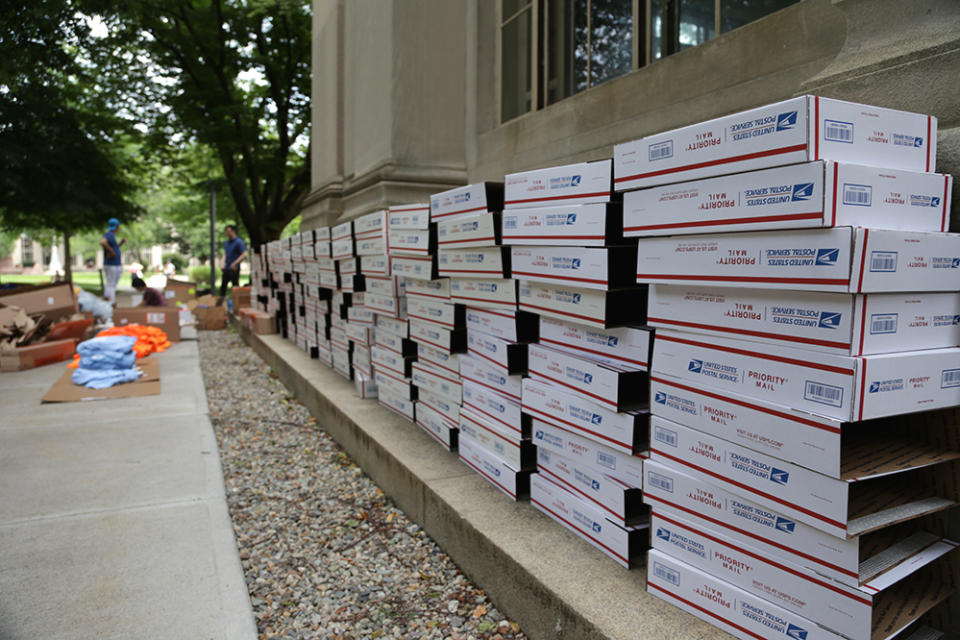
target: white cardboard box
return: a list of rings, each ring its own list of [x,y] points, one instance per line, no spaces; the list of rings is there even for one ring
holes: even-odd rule
[[[909,470],[860,481],[838,480],[728,442],[654,415],[651,419],[651,459],[676,465],[685,473],[719,486],[768,508],[838,537],[849,537],[876,530],[894,523],[952,507],[957,502],[948,496],[949,490],[943,487],[936,489],[922,487],[927,471],[945,479],[952,478],[956,467],[950,461],[932,469]]]
[[[514,500],[524,499],[530,492],[530,473],[526,471],[519,471],[511,467],[504,461],[485,449],[468,440],[464,439],[458,442],[458,451],[459,459],[482,476],[501,491]]]
[[[435,411],[445,418],[448,423],[455,427],[459,422],[459,413],[461,405],[451,401],[437,394],[432,393],[428,390],[418,390],[418,405],[425,406]]]
[[[404,358],[402,354],[384,346],[374,345],[371,349],[371,363],[381,369],[389,370],[396,377],[405,377],[409,376],[411,369],[410,359]]]
[[[694,386],[729,391],[805,411],[848,421],[856,421],[960,405],[960,348],[936,349],[855,357],[821,354],[813,361],[806,350],[661,330],[656,333],[654,345],[654,371],[679,378]]]
[[[639,489],[643,488],[643,468],[646,452],[641,455],[631,455],[588,438],[583,437],[568,428],[563,428],[535,418],[532,422],[533,443],[540,449],[552,451],[570,459],[577,460],[599,472],[613,477],[632,487]]]
[[[607,328],[643,322],[646,314],[646,289],[627,289],[611,291],[603,291],[523,280],[519,280],[517,290],[518,307],[522,310],[597,328]]]
[[[437,349],[452,353],[462,353],[466,351],[466,329],[452,330],[430,322],[414,319],[410,319],[410,337],[418,343],[422,342]]]
[[[492,247],[500,245],[500,232],[501,222],[499,213],[481,213],[481,214],[455,218],[451,220],[442,220],[437,223],[437,246],[442,248]]]
[[[630,266],[636,262],[636,247],[625,246],[609,247],[513,246],[511,253],[511,272],[514,277],[526,280],[553,283],[561,285],[603,290],[634,287],[636,280],[631,273]]]
[[[409,293],[409,280],[433,280],[437,278],[435,257],[431,256],[398,256],[390,256],[391,274],[401,276],[408,280],[408,295]]]
[[[642,536],[646,535],[647,528],[633,527],[625,528],[607,519],[600,509],[574,495],[559,485],[547,479],[540,474],[534,474],[530,479],[530,500],[534,507],[576,534],[619,564],[626,568],[641,558],[643,543]]]
[[[406,290],[404,279],[395,276],[393,277],[369,277],[365,278],[366,292],[383,296],[389,296],[398,297],[406,294]]]
[[[429,219],[430,207],[429,203],[423,203],[421,204],[412,204],[392,206],[388,208],[388,227],[391,231],[395,230],[418,229],[425,229],[429,228]]]
[[[605,512],[605,517],[622,526],[627,526],[639,523],[646,519],[646,510],[641,499],[641,490],[600,472],[579,460],[563,456],[543,448],[537,447],[537,468],[538,472],[575,495]]]
[[[515,375],[511,376],[486,365],[478,359],[468,355],[464,355],[459,358],[460,370],[460,375],[463,381],[471,381],[484,387],[502,394],[517,402],[521,402],[522,386],[522,377]]]
[[[377,251],[370,255],[361,255],[358,257],[360,273],[369,276],[383,278],[391,277],[391,270],[390,259],[385,251]]]
[[[394,394],[389,392],[384,386],[379,388],[378,403],[410,421],[415,423],[415,408],[416,402]]]
[[[614,184],[618,191],[822,159],[925,172],[935,171],[937,120],[930,116],[811,96],[801,96],[628,142],[614,146]]]
[[[753,342],[790,345],[809,350],[846,355],[864,355],[960,346],[960,293],[898,293],[854,294],[686,285],[654,285],[649,288],[647,323],[652,326],[679,329],[703,334],[734,337]]]
[[[450,279],[444,277],[443,279],[431,280],[416,279],[414,280],[405,280],[406,286],[406,294],[411,297],[421,297],[446,301],[450,299]]]
[[[653,331],[647,328],[633,327],[625,327],[609,329],[597,329],[541,316],[539,342],[556,349],[573,353],[585,358],[593,359],[612,367],[626,370],[647,371],[649,362]]]
[[[647,448],[648,424],[648,415],[636,412],[618,413],[594,403],[569,394],[564,388],[538,381],[533,378],[525,378],[522,382],[522,410],[534,418],[560,427],[630,455],[637,453]]]
[[[511,311],[516,310],[518,297],[518,285],[516,280],[510,279],[486,279],[450,278],[450,300],[471,306],[498,310]]]
[[[409,318],[434,323],[450,329],[466,329],[466,323],[465,319],[466,311],[463,305],[425,297],[415,296],[409,299],[407,306],[407,314]]]
[[[411,378],[406,378],[392,370],[385,368],[379,364],[374,363],[374,380],[382,393],[388,394],[408,400],[412,400],[417,397],[416,389],[412,383]]]
[[[391,228],[388,239],[388,251],[391,256],[398,256],[409,255],[418,256],[429,255],[435,248],[435,232],[432,228],[418,229],[395,229]]]
[[[406,297],[397,297],[386,295],[381,295],[367,292],[365,296],[365,301],[364,306],[379,315],[383,315],[397,318],[407,316],[407,308]]]
[[[365,399],[376,398],[378,394],[377,385],[373,378],[368,374],[355,370],[354,381],[355,388],[360,398]]]
[[[453,402],[462,402],[462,387],[460,379],[452,376],[444,371],[420,362],[414,362],[412,366],[412,375],[413,383],[419,388],[424,388]]]
[[[944,556],[957,546],[953,541],[940,540],[861,588],[838,584],[788,560],[746,546],[724,535],[721,530],[701,527],[678,514],[659,513],[654,509],[651,521],[653,547],[741,588],[769,600],[822,626],[852,638],[877,637],[873,614],[882,615],[888,607],[905,604],[903,593],[895,593],[894,585],[925,592],[933,590],[924,575],[915,572],[934,563],[946,562]],[[937,603],[938,599],[930,593],[932,601],[919,606],[903,624],[911,622]],[[940,599],[945,599],[953,588],[942,588]]]
[[[449,190],[431,195],[430,200],[430,219],[435,222],[442,219],[451,219],[458,216],[473,215],[486,211],[501,211],[503,204],[503,187],[502,183],[482,182],[461,187],[457,187]]]
[[[334,241],[353,237],[353,221],[351,220],[332,227],[331,232],[331,240]]]
[[[510,278],[510,249],[500,247],[484,247],[469,249],[439,249],[437,256],[437,268],[439,276],[445,277],[491,279],[505,279]]]
[[[378,314],[375,321],[375,325],[378,330],[378,338],[382,332],[392,334],[401,338],[407,338],[409,335],[409,325],[407,321],[381,315]]]
[[[378,255],[387,256],[387,247],[385,238],[381,237],[368,237],[366,238],[359,238],[355,240],[356,251],[357,255],[362,257]]]
[[[522,374],[527,372],[527,344],[511,342],[480,332],[467,330],[467,350],[473,356],[484,360],[496,369],[508,374]]]
[[[839,227],[838,228],[660,237],[639,239],[637,282],[769,288],[783,286],[789,289],[865,293],[916,291],[956,291],[960,262],[960,234]]]
[[[449,421],[441,414],[418,399],[416,410],[416,424],[442,445],[449,451],[453,451],[457,448],[458,438],[458,428],[456,424]]]
[[[506,462],[510,467],[522,471],[529,471],[535,468],[537,455],[536,448],[529,440],[524,440],[517,437],[514,432],[499,428],[497,424],[481,415],[474,412],[467,406],[461,408],[459,419],[459,441],[468,440]]]
[[[541,206],[553,203],[586,204],[591,203],[603,203],[610,200],[612,189],[612,160],[606,159],[597,161],[580,163],[509,174],[505,178],[504,204],[506,209],[517,207]]]
[[[538,344],[530,344],[528,350],[528,370],[530,377],[558,385],[570,393],[605,407],[613,411],[622,411],[648,407],[648,376],[646,372],[614,369],[595,360],[588,360],[570,353]]]
[[[622,209],[620,203],[600,203],[579,205],[559,205],[511,209],[502,214],[502,241],[504,245],[597,246],[622,243],[623,234],[623,222]]]
[[[475,413],[490,421],[494,422],[501,430],[513,432],[517,439],[530,437],[530,418],[522,413],[521,404],[507,396],[469,380],[462,380],[462,399],[463,407],[468,407]]]
[[[815,227],[856,226],[919,231],[947,231],[949,226],[952,176],[832,162],[817,161],[631,191],[624,194],[623,215],[624,236],[650,236],[718,232],[734,232]]]
[[[421,342],[416,344],[416,352],[417,360],[444,370],[453,375],[454,377],[459,376],[459,360],[462,354],[449,353],[435,348]]]
[[[512,342],[536,342],[540,334],[540,322],[538,316],[527,312],[490,310],[477,308],[468,306],[466,312],[466,324],[468,332],[473,331],[488,334]]]
[[[353,236],[349,236],[344,238],[339,239],[332,242],[331,254],[334,259],[342,259],[354,256],[355,254],[355,248]]]
[[[362,239],[369,239],[374,238],[385,239],[387,228],[387,212],[383,210],[367,214],[359,217],[354,220],[354,237],[358,242]]]
[[[661,552],[651,549],[648,555],[647,592],[742,640],[754,640],[780,637],[797,640],[844,640],[841,636],[825,629],[800,616]]]

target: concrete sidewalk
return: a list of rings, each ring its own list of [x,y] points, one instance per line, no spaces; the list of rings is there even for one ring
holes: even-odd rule
[[[154,357],[160,360],[162,395],[97,402],[41,405],[40,399],[65,369],[56,364],[24,372],[0,373],[0,640],[79,638],[256,639],[256,629],[226,504],[218,450],[209,418],[196,341],[187,340]]]

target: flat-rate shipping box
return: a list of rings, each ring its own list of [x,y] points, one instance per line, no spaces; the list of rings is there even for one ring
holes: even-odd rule
[[[476,331],[500,338],[510,342],[536,342],[539,336],[540,328],[540,320],[536,314],[519,311],[502,311],[477,308],[468,306],[466,313],[466,324],[468,331]]]
[[[503,183],[482,182],[452,189],[431,195],[430,200],[430,220],[434,222],[453,219],[457,217],[469,216],[488,211],[495,212],[503,209]]]
[[[501,222],[499,213],[485,213],[446,220],[442,220],[437,223],[437,246],[442,249],[488,247],[501,245]]]
[[[649,452],[643,452],[637,455],[631,455],[591,439],[579,435],[569,428],[562,428],[550,423],[535,418],[532,422],[533,441],[539,450],[551,451],[568,459],[578,461],[598,472],[614,477],[630,487],[643,488],[643,463]]]
[[[603,246],[623,243],[623,221],[621,203],[599,203],[578,205],[556,205],[506,210],[502,216],[502,241],[504,245],[567,246]]]
[[[943,529],[943,512],[930,516],[913,519],[848,538],[837,537],[701,478],[686,473],[676,464],[649,459],[644,461],[643,500],[659,513],[680,515],[701,527],[722,531],[725,536],[752,547],[772,557],[778,557],[806,567],[832,580],[854,587],[864,584],[893,566],[907,560],[914,554],[942,538],[938,531]]]
[[[631,266],[637,262],[637,248],[628,246],[598,247],[514,246],[511,255],[511,266],[513,278],[600,290],[618,289],[635,286],[636,281],[631,272]]]
[[[647,291],[642,288],[633,288],[604,291],[524,280],[519,280],[517,292],[518,309],[579,324],[602,329],[633,324],[645,318]]]
[[[418,401],[416,411],[416,424],[442,445],[449,451],[456,451],[459,433],[457,423],[449,421],[444,415],[422,401]]]
[[[936,171],[937,119],[931,116],[811,96],[801,96],[628,142],[614,146],[614,185],[619,191],[823,159],[923,172]]]
[[[577,204],[606,203],[611,199],[612,185],[612,160],[607,159],[597,161],[572,164],[510,174],[505,177],[504,205],[506,209],[562,204]]]
[[[517,309],[518,293],[518,284],[516,280],[506,279],[451,278],[450,283],[450,300],[471,306],[506,311],[513,311]]]
[[[838,480],[667,420],[655,415],[651,419],[650,459],[671,464],[691,475],[838,537],[854,536],[907,520],[949,508],[958,504],[955,490],[958,466],[956,452],[931,453],[919,459],[906,458],[907,463],[901,468],[863,479]]]
[[[507,396],[469,380],[462,380],[462,406],[483,417],[494,422],[501,429],[512,432],[517,440],[531,437],[531,420],[529,415],[523,413],[521,403]]]
[[[526,372],[528,367],[528,344],[511,342],[474,330],[467,330],[467,351],[473,356],[485,360],[487,364],[507,374],[521,374]]]
[[[648,373],[641,371],[615,369],[597,361],[584,358],[539,344],[530,344],[528,350],[528,372],[532,378],[562,387],[568,392],[614,411],[622,411],[648,407]]]
[[[460,441],[468,440],[504,461],[512,468],[523,471],[530,471],[536,467],[537,450],[530,440],[521,438],[518,432],[511,429],[504,428],[498,423],[478,413],[472,411],[470,407],[465,406],[460,410],[459,421]]]
[[[656,333],[654,344],[654,371],[678,378],[691,385],[709,389],[728,391],[845,421],[855,421],[960,405],[960,348],[935,349],[854,357],[820,354],[813,360],[807,350],[661,330]],[[533,349],[530,354],[532,369]]]
[[[928,292],[853,294],[689,285],[652,285],[649,290],[647,323],[652,326],[670,328],[703,334],[734,337],[749,341],[783,345],[843,355],[865,355],[960,346],[960,292]]]
[[[540,320],[540,333],[539,342],[553,348],[598,361],[612,367],[626,370],[647,371],[650,359],[653,330],[641,327],[626,327],[607,329],[595,329],[542,316]]]
[[[521,471],[513,468],[504,461],[487,450],[467,439],[460,438],[457,445],[459,459],[487,480],[505,494],[515,500],[521,500],[527,498],[530,494],[530,488],[531,476],[529,471]]]
[[[637,281],[648,283],[722,285],[734,287],[785,288],[800,290],[864,293],[920,291],[956,291],[960,269],[960,234],[843,227],[821,229],[658,237],[639,239]]]
[[[953,176],[830,162],[818,161],[649,188],[625,193],[623,207],[624,235],[628,237],[820,227],[857,226],[918,231],[948,231]]]

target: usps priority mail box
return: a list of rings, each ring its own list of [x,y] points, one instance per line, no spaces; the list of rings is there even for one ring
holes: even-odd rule
[[[600,290],[618,289],[634,286],[636,282],[631,273],[631,265],[636,262],[636,248],[628,246],[614,247],[513,246],[511,254],[512,276],[526,280],[553,283]]]
[[[436,222],[442,219],[452,219],[488,211],[500,211],[503,206],[503,183],[481,182],[452,189],[431,195],[430,200],[430,220]]]
[[[467,306],[466,321],[468,331],[473,331],[487,334],[511,342],[536,342],[540,334],[540,320],[536,314],[520,311],[504,311]]]
[[[613,477],[632,487],[643,488],[643,462],[650,452],[644,451],[636,455],[631,455],[596,441],[577,434],[569,427],[563,428],[536,418],[532,422],[533,442],[538,448],[555,452],[566,458],[578,460],[597,471]]]
[[[527,354],[528,344],[511,342],[481,332],[467,330],[467,350],[473,356],[483,359],[490,365],[509,374],[522,374],[527,372]]]
[[[429,203],[413,203],[415,204],[398,205],[389,207],[388,212],[388,227],[391,231],[396,230],[409,230],[428,229],[430,220],[430,207]]]
[[[951,175],[881,168],[862,165],[819,161],[666,185],[624,193],[623,207],[624,233],[626,237],[790,229],[812,227],[857,226],[917,231],[947,231],[950,219],[950,203],[953,181]]]
[[[445,277],[492,279],[505,279],[511,277],[510,264],[510,249],[501,247],[483,247],[464,249],[439,249],[437,256],[438,275]]]
[[[415,279],[405,280],[406,295],[413,297],[421,297],[439,300],[450,300],[450,279],[446,278],[433,280]]]
[[[620,202],[576,205],[557,205],[511,209],[502,214],[502,242],[506,245],[593,246],[603,246],[623,243],[623,210]]]
[[[485,309],[512,311],[517,309],[518,291],[518,281],[508,278],[478,279],[477,278],[450,278],[450,297],[451,301]]]
[[[602,291],[570,286],[558,283],[554,284],[524,280],[517,280],[518,307],[522,310],[601,329],[635,324],[645,322],[647,290],[634,288],[606,291]]]
[[[500,245],[500,232],[501,222],[499,213],[484,213],[448,220],[442,220],[437,223],[437,247],[444,248],[490,247]]]
[[[424,388],[451,401],[462,402],[462,390],[461,381],[458,377],[454,377],[444,371],[423,363],[415,362],[412,366],[412,381],[419,388]]]
[[[390,229],[387,239],[387,253],[392,256],[424,256],[435,252],[436,244],[436,234],[435,229],[429,227],[425,229]]]
[[[530,494],[530,473],[512,468],[509,464],[486,449],[467,439],[459,439],[458,444],[458,455],[460,460],[482,476],[502,492],[515,501],[525,499]]]
[[[936,171],[937,119],[931,116],[811,96],[803,96],[661,133],[614,146],[614,183],[618,191],[823,159],[924,172]]]
[[[509,375],[501,370],[496,369],[477,358],[469,355],[461,355],[459,359],[460,369],[460,375],[463,381],[471,381],[488,389],[504,395],[517,402],[521,402],[522,379],[521,375]]]
[[[465,329],[465,306],[431,298],[415,296],[409,299],[407,305],[407,313],[409,318],[434,323],[450,329]]]
[[[760,288],[783,287],[787,289],[863,293],[930,291],[956,291],[960,264],[960,234],[839,227],[821,229],[658,237],[639,239],[637,281],[658,284],[693,284]]]
[[[597,361],[583,358],[576,355],[539,344],[530,344],[528,350],[528,372],[531,377],[542,380],[561,387],[573,394],[614,411],[621,411],[642,408],[648,406],[648,377],[646,372],[615,369]]]
[[[463,407],[469,407],[472,411],[486,419],[494,422],[501,430],[512,432],[517,439],[529,438],[531,421],[529,416],[522,413],[521,403],[507,396],[469,380],[462,380]]]
[[[566,457],[550,450],[537,447],[537,471],[580,498],[603,510],[606,517],[623,526],[633,525],[647,520],[647,510],[642,501],[641,490],[615,478],[607,475],[578,459]]]
[[[421,342],[416,344],[415,354],[418,360],[446,371],[455,376],[459,376],[459,360],[462,354],[451,353],[438,349]]]
[[[578,324],[553,319],[545,316],[540,316],[540,342],[553,348],[577,354],[581,357],[596,360],[612,367],[627,370],[646,371],[649,364],[653,330],[641,327],[624,327],[608,329],[595,329]]]
[[[536,447],[527,439],[520,438],[517,433],[512,430],[501,428],[499,424],[474,411],[469,407],[463,406],[460,412],[459,427],[461,441],[467,439],[506,462],[514,469],[530,471],[536,467]]]
[[[610,200],[612,189],[612,161],[608,159],[599,161],[579,163],[509,174],[505,178],[505,208],[540,206],[553,203],[581,204],[606,202]]]
[[[458,440],[459,430],[456,424],[449,421],[442,414],[423,402],[419,400],[416,404],[416,424],[420,427],[449,451],[456,451]]]
[[[857,294],[685,285],[654,285],[649,288],[648,322],[651,326],[678,329],[703,334],[734,337],[753,342],[784,345],[842,355],[865,355],[960,346],[960,294],[940,292]]]

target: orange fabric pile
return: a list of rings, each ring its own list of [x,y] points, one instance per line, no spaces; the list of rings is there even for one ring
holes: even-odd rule
[[[136,337],[138,341],[132,346],[137,358],[142,358],[152,353],[165,351],[171,344],[165,332],[156,327],[136,324],[117,326],[100,331],[96,337],[124,335]],[[79,359],[78,353],[73,362],[68,365],[69,368],[77,368]]]

